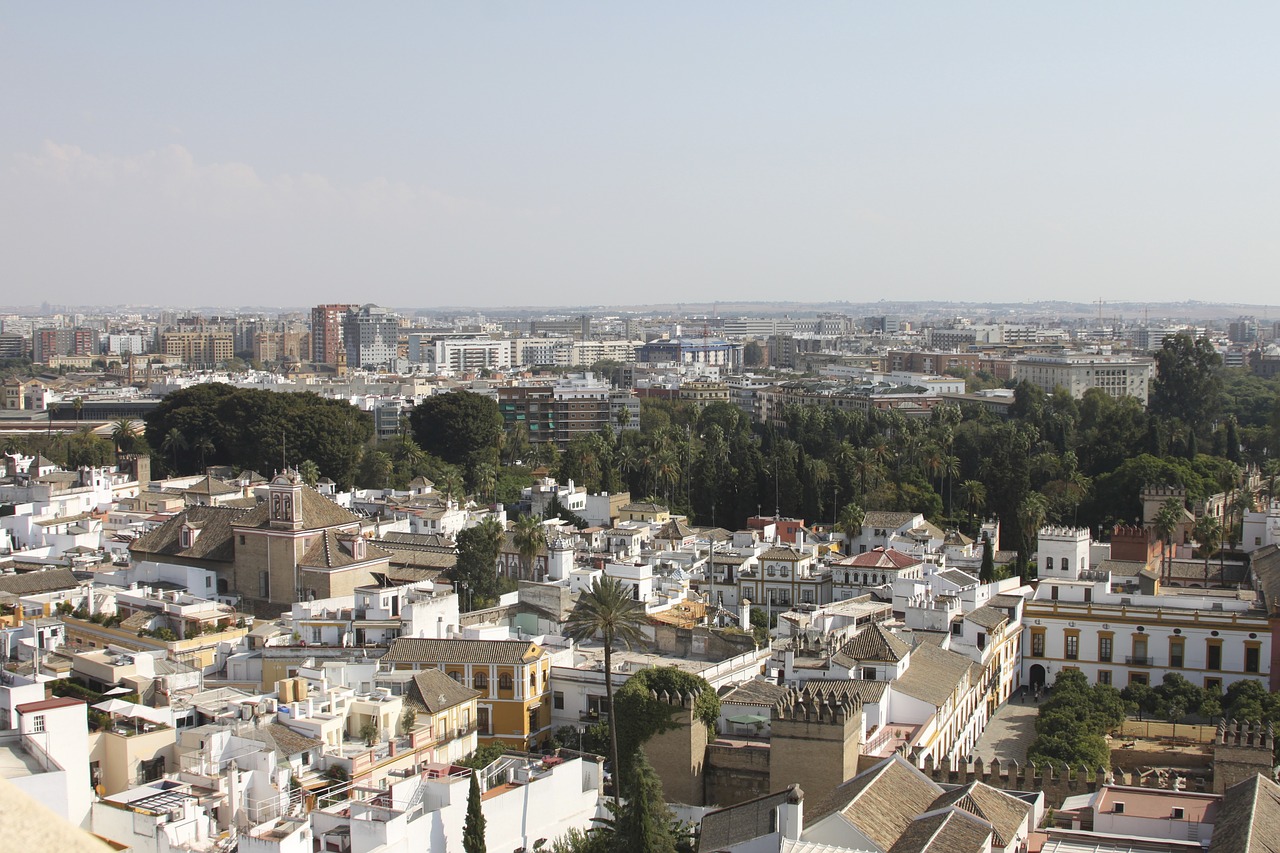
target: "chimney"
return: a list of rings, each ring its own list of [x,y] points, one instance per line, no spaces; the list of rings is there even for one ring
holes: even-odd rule
[[[751,611],[751,601],[746,598],[742,598],[739,604],[739,625],[742,630],[749,630],[751,623],[750,619]]]

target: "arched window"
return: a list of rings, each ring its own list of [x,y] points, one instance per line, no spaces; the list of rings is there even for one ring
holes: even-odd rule
[[[454,680],[454,681],[460,683],[462,682],[462,678],[460,673],[456,671],[452,671],[447,674]]]
[[[1045,567],[1048,572],[1053,570],[1053,557],[1046,557]]]
[[[488,680],[487,673],[478,670],[473,676],[473,686],[475,690],[488,691]]]
[[[1069,571],[1069,558],[1063,557],[1061,560],[1061,569],[1065,572]]]
[[[502,673],[499,677],[499,689],[505,691],[509,691],[513,689],[513,681],[512,676],[508,673]]]

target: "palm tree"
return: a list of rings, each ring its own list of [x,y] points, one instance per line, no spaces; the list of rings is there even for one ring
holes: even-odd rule
[[[984,509],[987,497],[985,485],[981,481],[972,479],[963,481],[960,485],[961,498],[962,504],[968,509],[971,528],[974,528],[976,514]]]
[[[439,477],[439,488],[445,493],[447,501],[453,499],[462,495],[464,487],[462,478],[456,469],[449,468]]]
[[[172,427],[162,440],[161,447],[162,452],[171,452],[173,459],[173,473],[177,474],[177,454],[179,450],[188,448],[187,442],[185,437],[177,427]]]
[[[1193,529],[1193,535],[1200,546],[1202,556],[1204,560],[1204,578],[1207,583],[1209,576],[1209,558],[1218,549],[1222,532],[1222,526],[1217,518],[1206,514],[1197,521]]]
[[[479,463],[474,472],[474,478],[477,491],[492,501],[494,491],[496,487],[497,473],[495,466],[489,463]]]
[[[77,423],[81,420],[84,402],[82,396],[78,396],[73,399],[73,407],[76,413]]]
[[[646,619],[644,605],[634,599],[623,584],[615,578],[606,576],[594,580],[591,588],[582,593],[565,623],[564,635],[580,642],[601,634],[604,647],[604,672],[609,721],[611,758],[614,776],[614,802],[616,807],[621,779],[614,700],[612,669],[612,654],[615,643],[620,643],[628,649],[644,641],[643,626]]]
[[[1162,576],[1164,575],[1166,565],[1171,565],[1171,559],[1167,559],[1168,547],[1172,545],[1172,536],[1180,521],[1183,509],[1182,505],[1174,498],[1168,498],[1156,513],[1153,519],[1153,526],[1162,544]]]
[[[206,455],[213,452],[216,448],[211,439],[207,435],[203,435],[195,442],[195,448],[200,454],[202,469],[207,469],[206,459]]]
[[[1047,511],[1047,501],[1042,493],[1032,492],[1026,496],[1018,507],[1017,514],[1022,536],[1023,548],[1021,556],[1025,568],[1041,526],[1044,522]]]
[[[861,535],[865,516],[863,509],[856,503],[849,503],[841,511],[837,527],[846,538],[848,549],[848,555],[852,555],[853,541]]]
[[[533,562],[546,542],[546,531],[541,521],[531,515],[521,517],[515,524],[513,531],[513,541],[521,559],[521,572],[523,579],[533,579]]]
[[[127,453],[131,451],[138,435],[138,429],[130,418],[121,418],[112,423],[111,437],[118,453]]]

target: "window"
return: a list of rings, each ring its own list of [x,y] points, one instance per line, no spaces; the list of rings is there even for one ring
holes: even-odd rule
[[[977,648],[980,650],[984,650],[986,645],[986,636],[987,636],[985,632],[977,632]]]
[[[1057,601],[1059,598],[1059,588],[1055,585],[1051,585],[1050,589],[1051,595],[1051,600]]]
[[[1113,814],[1125,814],[1125,802],[1113,802]]]
[[[1064,573],[1069,571],[1069,558],[1063,557],[1060,562],[1061,569]]]
[[[487,692],[488,688],[488,681],[487,672],[479,671],[473,674],[473,685],[474,689]]]
[[[1084,601],[1087,603],[1091,602],[1092,596],[1092,589],[1087,587],[1084,591]]]
[[[1045,567],[1046,571],[1053,571],[1053,557],[1046,557],[1045,562]]]
[[[1111,685],[1112,683],[1112,673],[1108,670],[1100,670],[1098,673],[1098,684]]]
[[[1032,634],[1031,655],[1034,657],[1045,657],[1045,634],[1042,632]]]
[[[1245,652],[1245,671],[1251,673],[1256,673],[1260,672],[1260,648],[1256,646],[1247,646]]]
[[[1174,639],[1170,641],[1170,667],[1175,668],[1181,668],[1184,664],[1184,641],[1180,639]]]
[[[877,669],[874,667],[864,667],[862,671],[862,678],[865,680],[876,680],[877,676]]]
[[[38,715],[32,718],[32,733],[43,733],[45,730],[45,715]]]
[[[1180,820],[1184,818],[1185,812],[1183,807],[1173,807],[1171,817],[1175,820]]]
[[[564,710],[564,695],[562,691],[555,691],[553,694],[553,708],[556,710]]]
[[[213,579],[211,575],[205,575],[205,585],[207,589],[211,588]]]
[[[240,535],[239,538],[239,545],[243,546],[246,544],[246,540],[244,535]]]
[[[454,681],[461,684],[462,682],[462,677],[460,672],[454,671],[447,673]]]
[[[1098,660],[1101,662],[1111,662],[1113,653],[1112,646],[1113,641],[1111,637],[1099,637],[1099,651]]]
[[[513,688],[513,680],[511,674],[507,673],[501,673],[499,676],[499,689],[505,691],[511,691]]]
[[[1207,652],[1206,669],[1211,670],[1220,670],[1222,661],[1222,647],[1218,642],[1207,646]]]
[[[1216,695],[1222,693],[1222,680],[1219,678],[1206,678],[1204,688],[1206,691]]]
[[[1075,634],[1065,636],[1065,657],[1069,660],[1078,660],[1079,656],[1079,636]]]
[[[261,571],[259,581],[259,596],[262,598],[270,598],[270,577],[268,571]]]
[[[312,644],[320,644],[322,641],[322,629],[318,627],[312,627]]]

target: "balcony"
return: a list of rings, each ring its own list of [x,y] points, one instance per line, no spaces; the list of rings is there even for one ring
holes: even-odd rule
[[[1125,661],[1126,665],[1133,666],[1137,666],[1150,667],[1155,666],[1154,658],[1147,656],[1126,656]]]

